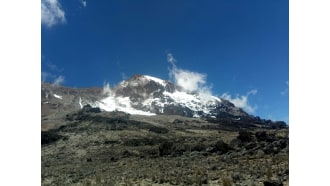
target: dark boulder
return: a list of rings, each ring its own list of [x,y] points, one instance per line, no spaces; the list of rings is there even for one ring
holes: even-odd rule
[[[265,132],[267,131],[259,131],[255,133],[255,138],[256,136],[257,141],[266,141],[266,140],[268,136],[269,135]]]
[[[259,131],[255,133],[255,136],[258,142],[264,141],[269,142],[273,142],[277,140],[278,138],[274,135],[276,134],[272,134],[265,132],[267,131]]]
[[[42,145],[49,144],[53,143],[61,139],[66,139],[65,137],[57,134],[53,132],[49,132],[43,131],[41,133],[41,143]]]
[[[159,155],[161,156],[170,155],[172,153],[173,149],[173,147],[174,143],[170,141],[166,141],[162,142],[159,146]]]
[[[271,128],[274,129],[279,129],[288,128],[288,126],[285,122],[281,121],[275,121],[277,122],[272,122],[270,125]]]
[[[245,143],[253,141],[254,137],[253,139],[252,132],[246,131],[247,130],[242,130],[241,132],[240,130],[238,137],[236,138],[240,140],[244,143]]]
[[[164,134],[169,132],[170,131],[166,128],[154,126],[151,126],[149,129],[150,132],[154,132],[160,134]]]
[[[221,140],[218,141],[214,144],[212,152],[219,152],[220,154],[224,154],[233,149],[226,143]]]
[[[229,145],[234,148],[239,149],[241,148],[243,144],[242,145],[242,141],[236,138],[232,140]]]
[[[83,113],[84,112],[89,113],[100,113],[101,111],[99,107],[94,108],[92,107],[88,104],[86,105],[82,108]]]
[[[266,181],[262,182],[264,183],[264,186],[283,186],[283,183],[277,180],[274,180],[270,181]]]

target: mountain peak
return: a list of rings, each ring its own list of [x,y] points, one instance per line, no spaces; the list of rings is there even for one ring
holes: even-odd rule
[[[229,101],[222,98],[211,95],[211,93],[202,91],[188,92],[181,87],[172,83],[172,82],[147,75],[136,75],[131,78],[122,82],[113,88],[108,87],[100,88],[74,88],[58,86],[53,86],[50,84],[42,84],[42,106],[43,114],[53,117],[62,116],[59,113],[72,111],[82,109],[85,105],[89,105],[93,107],[98,107],[103,111],[120,111],[135,115],[178,115],[188,117],[206,118],[210,119],[234,121],[255,121],[261,123],[265,123],[266,121],[261,120],[250,115],[239,108]],[[107,88],[107,94],[104,93]]]
[[[209,117],[216,118],[225,115],[230,115],[234,117],[248,116],[248,114],[233,105],[223,101],[221,98],[213,96],[207,92],[187,92],[181,87],[169,81],[148,75],[143,75],[137,74],[127,80],[123,81],[115,87],[106,89],[108,94],[104,95],[98,91],[97,95],[91,92],[85,95],[84,91],[70,90],[61,91],[64,88],[58,87],[49,87],[51,91],[46,91],[45,94],[49,92],[53,95],[57,102],[61,102],[65,105],[75,104],[71,108],[82,108],[83,106],[88,104],[94,107],[98,107],[105,111],[114,111],[116,110],[126,112],[131,114],[148,115],[156,115],[160,114],[165,115],[179,115],[189,117]],[[76,96],[73,97],[69,92],[75,92]],[[70,104],[66,103],[69,99],[73,101]],[[50,101],[46,98],[44,102]]]
[[[166,86],[169,81],[163,80],[152,76],[146,75],[143,76],[143,77],[151,81],[157,82],[157,83],[162,85],[165,86]]]
[[[109,111],[118,110],[134,114],[138,113],[145,115],[163,114],[168,115],[180,115],[190,117],[211,117],[215,118],[222,112],[230,113],[230,115],[239,116],[248,116],[248,114],[231,104],[222,104],[222,100],[218,97],[213,96],[208,92],[187,92],[181,87],[172,83],[172,82],[148,75],[143,75],[137,74],[127,80],[123,81],[117,86],[112,89],[111,95],[97,102],[97,105],[104,110]]]
[[[171,83],[167,80],[164,80],[159,78],[148,75],[145,75],[137,74],[133,76],[130,79],[122,81],[120,84],[122,86],[127,86],[129,84],[134,86],[140,85],[138,84],[143,85],[149,83],[151,81],[155,82],[156,83],[165,87],[168,83]]]

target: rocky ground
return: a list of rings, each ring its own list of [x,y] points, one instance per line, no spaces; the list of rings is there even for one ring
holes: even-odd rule
[[[187,185],[245,185],[249,186],[256,185],[288,185],[289,177],[289,168],[288,163],[289,149],[288,128],[277,129],[254,127],[244,127],[244,125],[233,127],[229,124],[218,122],[212,122],[200,119],[177,116],[135,116],[126,114],[122,112],[101,112],[96,108],[87,108],[82,110],[68,114],[61,120],[62,124],[59,128],[46,131],[42,131],[42,152],[41,156],[42,164],[42,185]]]

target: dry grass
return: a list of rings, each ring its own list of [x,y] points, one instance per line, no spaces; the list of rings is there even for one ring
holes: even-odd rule
[[[222,185],[225,186],[232,186],[232,182],[230,178],[226,177],[222,178]]]
[[[173,124],[168,125],[169,133],[159,134],[148,130],[147,125],[145,125],[141,128],[137,125],[129,125],[125,128],[114,130],[107,129],[103,123],[95,123],[86,121],[62,130],[58,131],[58,134],[69,137],[67,140],[60,140],[53,144],[42,146],[41,150],[42,154],[41,158],[42,162],[42,185],[155,185],[234,185],[233,180],[227,177],[228,172],[240,172],[240,182],[247,182],[252,178],[257,183],[265,180],[266,169],[257,170],[260,167],[266,167],[270,164],[275,163],[279,165],[278,170],[283,170],[288,169],[288,162],[287,155],[276,156],[268,155],[258,158],[253,155],[236,153],[234,150],[226,154],[222,154],[215,152],[211,152],[213,144],[220,140],[225,139],[228,141],[238,135],[238,131],[223,131],[203,129],[188,125],[182,124],[181,129],[177,130]],[[163,140],[172,141],[174,145],[172,150],[173,154],[163,156],[159,156],[159,146]],[[201,150],[192,151],[193,148]],[[165,119],[161,125],[166,123]]]

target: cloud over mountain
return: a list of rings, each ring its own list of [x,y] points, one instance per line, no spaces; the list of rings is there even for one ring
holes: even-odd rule
[[[53,85],[57,86],[62,84],[65,80],[64,76],[60,76],[58,77],[54,80]]]
[[[202,73],[195,72],[184,69],[182,69],[176,66],[176,60],[173,55],[174,54],[168,53],[167,56],[167,61],[172,65],[169,69],[169,74],[171,79],[173,79],[176,84],[182,87],[188,92],[198,92],[200,97],[204,102],[208,102],[212,98],[212,94],[211,87],[207,85],[207,75]],[[233,97],[228,93],[224,93],[221,97],[233,103],[236,107],[241,108],[248,112],[249,113],[254,113],[257,108],[257,106],[251,106],[249,102],[248,101],[248,97],[251,95],[255,95],[257,92],[256,88],[252,90],[246,93],[246,95]]]
[[[207,75],[205,74],[200,73],[178,68],[175,64],[176,60],[170,52],[167,56],[167,61],[171,64],[170,73],[169,71],[170,78],[172,78],[176,84],[184,88],[186,91],[191,92],[208,89],[205,84],[206,84],[206,79]]]
[[[246,95],[239,96],[241,95],[237,95],[235,98],[233,97],[228,93],[224,93],[221,97],[222,97],[227,100],[228,100],[234,104],[235,106],[243,109],[247,112],[250,113],[254,113],[257,108],[257,106],[251,106],[249,102],[248,103],[248,98],[250,95],[254,95],[258,92],[257,91],[256,89],[252,89],[254,90],[250,90]]]

